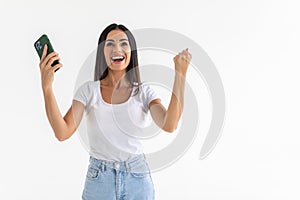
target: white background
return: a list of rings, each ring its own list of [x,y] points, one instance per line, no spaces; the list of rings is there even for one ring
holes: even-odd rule
[[[215,0],[209,1],[76,1],[0,1],[0,20],[1,24],[0,41],[1,68],[0,79],[1,104],[0,153],[0,199],[34,199],[53,200],[80,199],[88,163],[88,155],[76,135],[61,144],[55,139],[45,113],[38,64],[38,58],[32,44],[42,33],[47,33],[53,43],[54,48],[59,51],[64,67],[55,74],[54,90],[63,115],[67,110],[71,103],[75,81],[82,64],[96,46],[100,34],[104,27],[113,22],[125,24],[129,29],[150,28],[162,28],[172,30],[185,35],[199,44],[208,54],[216,65],[224,84],[227,102],[226,120],[221,139],[212,153],[205,160],[198,160],[200,149],[204,136],[200,134],[184,157],[170,167],[153,174],[157,200],[174,199],[239,200],[268,199],[272,200],[299,199],[300,162],[299,157],[300,148],[299,125],[300,101],[299,88],[299,47],[300,41],[299,12],[300,6],[297,1],[260,0],[250,1],[231,0],[225,1]]]

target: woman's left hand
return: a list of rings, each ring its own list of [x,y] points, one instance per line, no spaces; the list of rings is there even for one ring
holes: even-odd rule
[[[191,59],[192,57],[192,55],[188,52],[188,48],[179,53],[173,58],[175,66],[175,68],[176,72],[180,74],[181,75],[185,76]]]

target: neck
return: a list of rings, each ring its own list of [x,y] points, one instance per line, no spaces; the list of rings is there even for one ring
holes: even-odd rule
[[[105,80],[105,84],[110,87],[117,87],[115,88],[124,87],[128,87],[128,81],[126,77],[126,69],[125,69],[121,71],[117,71],[111,70],[109,68],[108,75],[103,79]]]

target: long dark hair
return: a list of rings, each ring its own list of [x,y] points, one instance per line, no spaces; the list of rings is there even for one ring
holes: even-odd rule
[[[105,59],[104,52],[104,48],[105,40],[107,39],[107,35],[113,30],[121,30],[127,35],[129,43],[131,50],[131,55],[130,62],[126,69],[126,77],[130,83],[132,87],[136,86],[140,86],[141,83],[139,69],[138,65],[137,48],[136,42],[134,37],[132,34],[124,25],[118,24],[113,23],[106,27],[101,34],[98,41],[98,45],[97,52],[95,69],[94,76],[94,81],[96,81],[104,79],[108,74],[108,67]],[[138,93],[139,87],[137,87],[137,88],[134,93],[134,94]]]

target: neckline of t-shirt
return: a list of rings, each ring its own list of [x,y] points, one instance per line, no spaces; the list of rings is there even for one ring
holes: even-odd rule
[[[97,93],[99,96],[102,103],[108,106],[122,106],[128,104],[132,98],[134,87],[132,90],[129,98],[124,102],[118,104],[114,104],[108,103],[105,101],[104,100],[101,93],[101,82],[99,79],[97,82]]]

